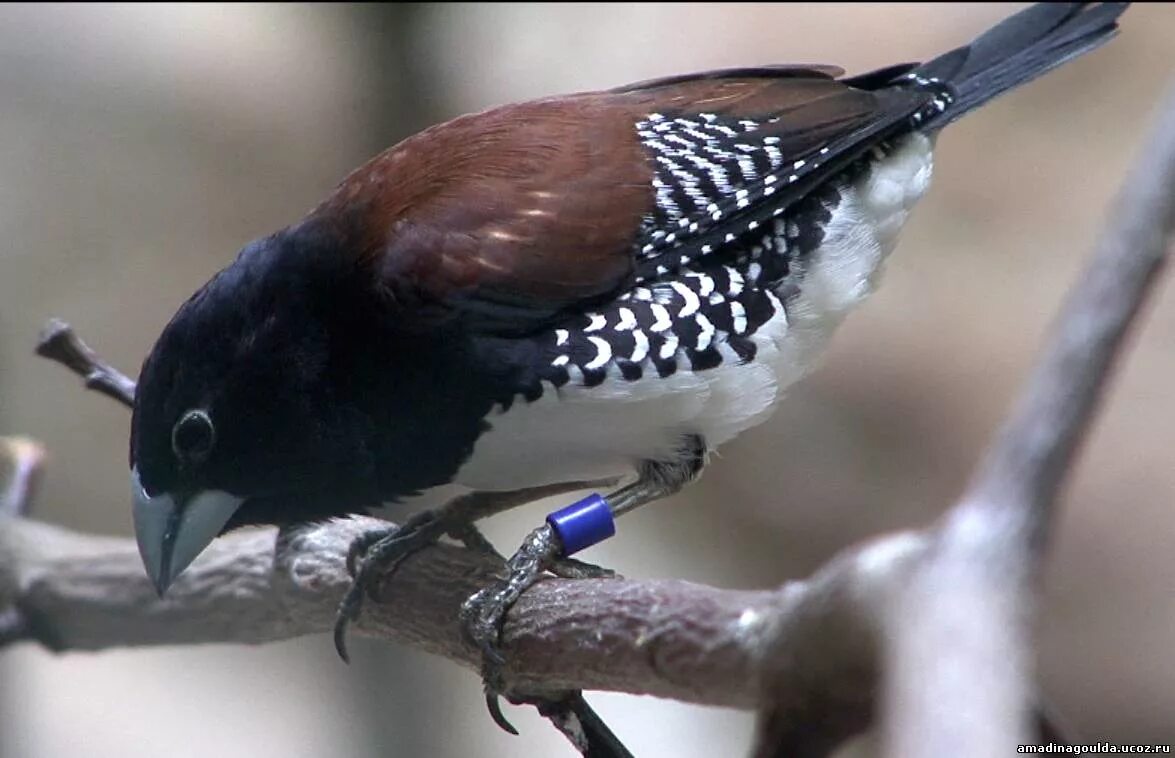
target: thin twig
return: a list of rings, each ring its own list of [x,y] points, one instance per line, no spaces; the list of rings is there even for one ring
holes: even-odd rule
[[[30,439],[19,437],[1,437],[0,445],[0,518],[25,516],[30,513],[40,480],[46,453],[42,446]]]
[[[27,516],[31,511],[36,492],[39,486],[45,455],[43,447],[31,439],[19,437],[1,437],[0,442],[0,520],[9,520]],[[0,602],[0,647],[17,642],[37,639],[29,619],[17,604],[7,608]]]
[[[83,378],[86,387],[112,398],[128,407],[133,407],[136,382],[99,358],[76,334],[69,324],[58,319],[51,319],[42,329],[36,348],[36,354],[62,364]]]

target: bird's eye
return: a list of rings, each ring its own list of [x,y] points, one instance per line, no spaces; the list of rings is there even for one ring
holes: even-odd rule
[[[175,425],[172,431],[172,447],[176,456],[184,463],[199,463],[206,459],[211,451],[215,442],[215,428],[208,414],[203,409],[187,411]]]

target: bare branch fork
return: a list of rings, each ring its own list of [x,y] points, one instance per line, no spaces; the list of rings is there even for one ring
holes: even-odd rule
[[[822,756],[880,716],[887,756],[1001,756],[1031,739],[1030,719],[1036,706],[1028,641],[1035,580],[1059,489],[1089,426],[1117,353],[1164,261],[1175,220],[1175,91],[1162,111],[1156,132],[1124,186],[1091,262],[1068,298],[1029,385],[957,504],[926,531],[892,534],[847,550],[810,578],[767,591],[720,590],[679,581],[545,580],[527,592],[509,615],[502,641],[509,663],[504,675],[511,691],[532,694],[580,689],[603,689],[760,710],[757,756]],[[350,541],[372,525],[362,517],[288,531],[241,531],[220,539],[177,581],[163,601],[154,596],[132,541],[83,535],[23,517],[41,457],[35,445],[7,440],[1,449],[7,470],[0,529],[0,644],[28,638],[58,651],[215,642],[259,643],[331,630],[338,601],[351,582],[345,564]],[[458,634],[459,605],[501,570],[493,558],[451,545],[436,545],[408,559],[353,628],[357,633],[409,644],[476,668],[480,656]],[[130,405],[135,383],[104,363],[61,322],[50,323],[37,352],[72,368],[92,388]]]

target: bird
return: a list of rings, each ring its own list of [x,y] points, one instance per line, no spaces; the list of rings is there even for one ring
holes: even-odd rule
[[[216,536],[248,524],[288,525],[366,513],[450,488],[505,498],[569,482],[625,481],[553,512],[508,562],[503,580],[472,596],[462,610],[462,626],[485,653],[487,677],[501,658],[496,639],[509,606],[545,572],[598,575],[569,556],[613,533],[616,516],[673,494],[697,479],[716,449],[769,418],[788,388],[810,371],[842,321],[874,291],[903,225],[930,184],[936,136],[961,116],[1110,40],[1127,3],[1038,3],[1016,13],[970,42],[931,59],[849,76],[833,65],[774,65],[709,71],[503,105],[434,125],[392,146],[354,171],[301,219],[251,243],[176,310],[142,365],[131,427],[130,459],[136,535],[146,571],[161,595]],[[444,518],[425,510],[398,527],[375,533],[352,549],[359,573],[340,623],[357,613],[364,569],[400,560],[408,552],[464,528],[482,511]]]

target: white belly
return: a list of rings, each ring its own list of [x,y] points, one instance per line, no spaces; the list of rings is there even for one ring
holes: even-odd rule
[[[560,389],[548,384],[539,400],[515,402],[505,413],[493,413],[486,419],[492,427],[479,438],[472,455],[454,477],[457,484],[477,490],[505,490],[563,481],[625,475],[639,461],[672,455],[685,434],[702,435],[711,450],[767,418],[786,389],[808,371],[844,316],[875,288],[878,273],[912,207],[928,187],[932,167],[930,139],[914,134],[861,180],[841,188],[842,201],[833,213],[821,242],[797,277],[799,292],[752,336],[758,350],[753,361],[739,365],[729,347],[719,346],[727,359],[717,367],[697,372],[682,369],[665,379],[647,371],[641,379],[626,382],[613,366],[603,384],[586,388],[573,379]]]

